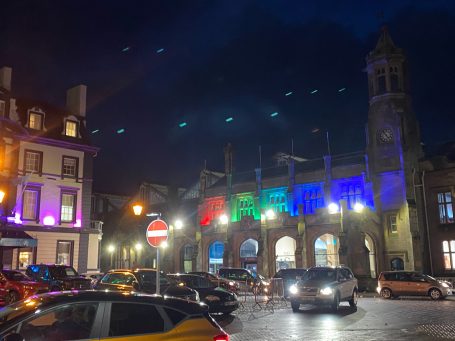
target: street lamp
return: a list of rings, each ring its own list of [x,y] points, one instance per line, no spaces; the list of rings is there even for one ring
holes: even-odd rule
[[[110,268],[114,267],[113,266],[113,254],[115,250],[115,245],[111,244],[110,244],[107,249],[110,254]]]
[[[356,203],[355,204],[353,208],[355,212],[360,213],[363,211],[364,207],[364,205],[358,202]]]
[[[138,242],[138,243],[135,244],[135,250],[137,251],[141,251],[142,249],[142,244]]]
[[[177,219],[174,224],[175,228],[178,230],[182,229],[183,228],[183,224],[182,220],[178,219]]]
[[[140,216],[142,212],[143,208],[144,207],[140,204],[138,203],[134,205],[133,206],[133,211],[136,216]]]
[[[266,215],[266,219],[268,220],[272,220],[276,218],[276,214],[274,210],[272,209],[268,209],[265,214]]]
[[[219,218],[219,222],[223,225],[227,225],[228,223],[228,216],[226,214],[222,214]]]
[[[0,190],[0,204],[1,204],[6,194],[3,190]]]

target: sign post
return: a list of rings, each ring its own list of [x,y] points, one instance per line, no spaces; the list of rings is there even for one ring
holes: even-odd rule
[[[167,241],[168,237],[168,233],[169,231],[168,226],[165,221],[160,219],[156,219],[149,224],[146,231],[146,237],[147,241],[151,246],[156,248],[157,253],[156,260],[156,294],[159,295],[160,293],[160,280],[159,257],[159,248],[163,242]]]

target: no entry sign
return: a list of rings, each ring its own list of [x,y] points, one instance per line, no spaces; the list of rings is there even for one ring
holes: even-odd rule
[[[158,247],[160,246],[162,242],[167,241],[168,237],[168,227],[165,221],[161,220],[162,219],[158,219],[153,221],[148,225],[146,233],[147,242],[152,246],[154,247]]]

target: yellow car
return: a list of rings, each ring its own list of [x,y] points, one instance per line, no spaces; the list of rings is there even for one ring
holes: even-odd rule
[[[119,340],[140,341],[144,340],[209,341],[228,341],[229,337],[209,315],[207,305],[171,297],[166,297],[128,292],[93,291],[65,291],[33,296],[26,299],[0,309],[0,340],[14,340],[54,341],[61,340]]]

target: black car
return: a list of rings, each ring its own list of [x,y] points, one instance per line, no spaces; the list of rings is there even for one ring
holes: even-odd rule
[[[246,285],[249,290],[256,294],[268,294],[270,285],[270,282],[266,278],[254,271],[242,268],[222,268],[218,270],[218,275],[222,278],[230,280],[235,281],[244,286]]]
[[[33,296],[4,308],[0,309],[0,340],[10,341],[17,340],[41,340],[46,341],[69,340],[119,340],[142,339],[186,341],[190,340],[211,341],[215,340],[226,341],[230,338],[215,321],[208,315],[208,307],[204,304],[174,298],[136,293],[128,293],[97,291],[88,291],[56,292]]]
[[[188,287],[198,291],[201,301],[208,305],[210,313],[216,313],[229,314],[239,308],[239,303],[236,294],[218,286],[207,279],[201,276],[189,274],[170,274],[169,276]]]
[[[28,265],[26,272],[27,276],[38,282],[46,283],[50,289],[50,291],[73,290],[86,290],[91,289],[91,280],[80,276],[72,266],[62,265],[35,264],[37,265]]]
[[[293,285],[299,280],[300,280],[307,270],[304,268],[291,268],[287,269],[282,269],[277,272],[273,277],[275,279],[283,279],[283,287],[284,297],[290,297],[290,295],[289,288]],[[278,286],[278,283],[274,284]]]
[[[239,291],[239,286],[238,282],[219,277],[209,272],[197,271],[193,271],[195,272],[188,272],[188,274],[197,275],[205,278],[212,282],[212,283],[225,289],[235,293]]]
[[[105,289],[123,291],[131,291],[142,292],[150,294],[156,294],[156,269],[142,269],[126,270],[120,269],[118,270],[112,270],[108,272],[99,280],[95,286],[96,290]],[[178,285],[178,283],[164,274],[160,272],[160,294],[170,296],[176,297],[199,302],[199,295],[197,291],[187,287]]]

